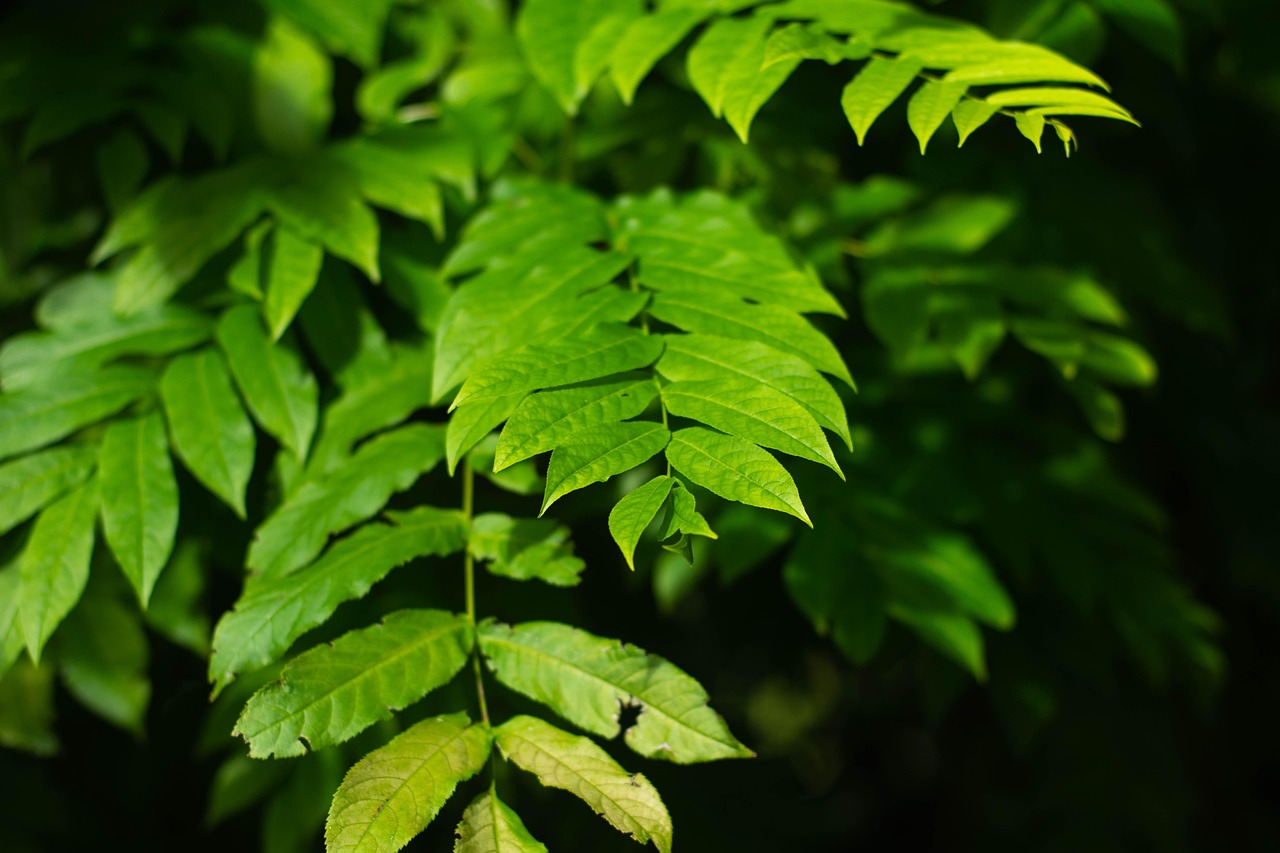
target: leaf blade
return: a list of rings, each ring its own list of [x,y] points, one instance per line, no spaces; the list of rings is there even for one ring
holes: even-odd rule
[[[693,482],[726,499],[790,514],[812,526],[790,474],[767,452],[744,440],[699,427],[689,427],[675,432],[667,449],[667,457],[673,468]]]
[[[670,437],[669,431],[660,424],[652,422],[624,422],[616,424],[606,424],[579,432],[569,443],[560,446],[553,453],[548,466],[542,513],[558,499],[571,492],[591,484],[605,481],[615,475],[629,470],[646,461],[664,448]]]

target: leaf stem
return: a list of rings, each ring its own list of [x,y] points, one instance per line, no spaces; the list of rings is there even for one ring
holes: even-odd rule
[[[469,544],[464,553],[464,578],[466,615],[474,630],[476,621],[475,586],[475,572],[474,557]],[[462,502],[462,511],[469,531],[473,515],[474,491],[474,475],[470,459],[466,458],[463,463],[462,480],[463,491]],[[483,681],[482,669],[478,649],[473,649],[472,660],[478,702],[481,717],[486,726],[490,723]]]

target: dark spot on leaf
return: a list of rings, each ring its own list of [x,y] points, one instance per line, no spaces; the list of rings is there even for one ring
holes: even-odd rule
[[[298,739],[308,753],[312,752],[312,748],[308,740],[305,736],[300,736]]]

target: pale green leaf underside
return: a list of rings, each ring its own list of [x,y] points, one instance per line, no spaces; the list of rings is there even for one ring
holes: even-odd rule
[[[62,445],[0,465],[0,534],[7,532],[30,517],[69,490],[83,483],[93,472],[97,457],[96,449],[86,445]]]
[[[221,355],[213,348],[172,359],[161,380],[160,391],[168,422],[172,447],[178,457],[197,479],[235,511],[241,518],[245,518],[245,493],[253,468],[256,442],[253,427],[233,387],[231,376]]]
[[[259,527],[247,558],[247,565],[265,578],[288,574],[309,562],[322,550],[329,536],[371,516],[383,507],[392,494],[408,488],[423,474],[439,462],[443,454],[441,430],[438,426],[413,423],[375,437],[364,444],[346,461],[318,480],[306,482],[274,513]]]
[[[792,478],[783,466],[766,451],[742,439],[699,427],[690,427],[673,433],[667,449],[667,458],[673,468],[693,482],[726,499],[790,514],[812,526]]]
[[[527,716],[517,716],[505,723],[494,732],[499,749],[508,760],[536,776],[545,786],[563,789],[577,796],[613,826],[642,844],[651,841],[663,853],[671,851],[672,826],[670,817],[657,792],[643,775],[627,773],[602,749],[589,739],[565,732],[539,719]]]
[[[471,724],[464,713],[423,720],[359,761],[347,774],[334,797],[325,826],[325,841],[327,853],[395,853],[425,828],[438,813],[458,785],[482,769],[491,749],[492,737],[485,725]]]
[[[517,814],[491,791],[487,791],[475,799],[465,810],[456,832],[457,838],[453,853],[547,853],[547,848],[532,837]]]
[[[668,430],[660,424],[652,422],[624,422],[615,424],[605,424],[578,432],[569,442],[558,447],[553,453],[548,466],[542,512],[562,496],[591,484],[605,481],[615,475],[632,469],[658,453],[666,446],[670,436]]]
[[[218,690],[239,673],[268,664],[280,656],[302,634],[327,620],[341,603],[360,597],[394,568],[414,558],[430,555],[443,556],[462,549],[468,531],[461,513],[425,507],[409,511],[386,513],[392,524],[370,524],[339,542],[309,567],[284,577],[250,583],[233,609],[222,617],[215,630],[209,673]]]
[[[105,431],[99,457],[99,483],[104,534],[114,556],[145,608],[151,592],[173,549],[179,516],[178,489],[170,461],[168,443],[163,420],[158,412],[142,418],[116,421]]]
[[[32,658],[37,662],[50,636],[79,600],[87,583],[99,500],[97,479],[91,479],[46,507],[37,518],[20,560],[20,576],[18,616],[26,646]]]
[[[449,682],[466,663],[475,636],[466,618],[439,610],[404,610],[390,613],[377,625],[348,633],[329,644],[320,645],[296,657],[285,666],[278,680],[256,692],[243,709],[233,733],[248,741],[252,758],[296,756],[347,741],[369,726],[421,699],[426,693]]]
[[[627,374],[618,378],[600,379],[528,395],[511,414],[499,438],[494,465],[496,471],[529,457],[554,449],[587,427],[622,421],[641,414],[657,394],[657,387],[651,378],[638,374]]]
[[[624,705],[640,706],[636,723],[624,734],[627,745],[642,755],[683,764],[752,755],[729,731],[722,718],[707,705],[707,694],[693,678],[663,659],[630,645],[596,636],[570,626],[547,622],[532,622],[514,626],[490,623],[479,627],[480,648],[496,678],[510,688],[548,706],[575,725],[604,738],[615,738],[620,730],[618,719]]]
[[[631,491],[614,506],[608,517],[608,527],[613,538],[619,547],[629,567],[634,570],[634,553],[641,536],[657,515],[676,481],[671,477],[663,475],[655,478]]]

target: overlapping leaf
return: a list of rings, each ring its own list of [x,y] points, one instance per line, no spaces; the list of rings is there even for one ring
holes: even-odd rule
[[[70,489],[82,484],[94,470],[97,456],[96,448],[86,445],[63,445],[46,450],[0,465],[0,533],[5,533],[30,517]]]
[[[547,853],[547,848],[531,836],[517,814],[491,791],[478,796],[465,810],[456,832],[458,837],[454,853]]]
[[[37,519],[20,560],[20,584],[18,592],[18,616],[29,653],[37,663],[45,645],[54,631],[79,600],[88,581],[89,563],[93,548],[99,499],[97,481],[90,479],[45,508]]]

